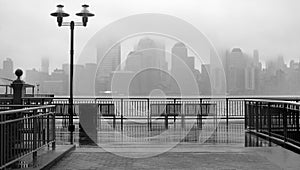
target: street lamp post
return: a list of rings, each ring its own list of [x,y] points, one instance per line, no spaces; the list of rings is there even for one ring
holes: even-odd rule
[[[90,6],[86,5],[82,5],[83,9],[81,12],[76,14],[77,16],[81,16],[82,18],[82,22],[73,22],[75,21],[67,22],[63,22],[63,18],[69,16],[69,14],[64,12],[62,9],[65,6],[61,5],[57,5],[57,11],[53,13],[51,13],[51,16],[53,16],[57,18],[57,22],[59,27],[64,26],[69,26],[70,28],[71,35],[70,36],[70,74],[69,72],[70,80],[70,89],[69,106],[68,110],[69,116],[69,125],[68,129],[70,133],[70,143],[73,144],[73,133],[75,129],[73,122],[73,80],[74,62],[74,27],[77,26],[82,26],[87,27],[88,17],[95,16],[86,9]]]

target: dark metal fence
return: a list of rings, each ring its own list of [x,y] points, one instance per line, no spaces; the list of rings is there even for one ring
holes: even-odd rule
[[[26,156],[33,153],[33,164],[36,164],[37,158],[37,151],[43,147],[52,144],[52,149],[55,149],[55,114],[54,110],[55,106],[53,105],[34,107],[30,106],[18,105],[1,105],[0,108],[7,111],[0,111],[0,169],[4,168],[12,164]],[[15,109],[20,107],[23,109]]]
[[[123,130],[123,122],[129,120],[135,119],[136,120],[146,121],[150,130],[153,125],[152,120],[164,119],[164,128],[168,128],[169,121],[177,121],[178,117],[181,123],[184,124],[184,120],[193,119],[197,119],[197,123],[202,124],[202,118],[209,119],[221,119],[225,120],[227,124],[230,119],[244,119],[244,102],[245,98],[239,97],[235,98],[225,97],[183,97],[179,98],[175,97],[169,97],[165,98],[157,97],[106,97],[100,98],[83,97],[79,98],[74,98],[73,119],[75,121],[81,122],[80,118],[87,117],[94,117],[97,121],[94,125],[100,124],[102,119],[112,119],[112,127],[116,128],[116,123],[120,124],[120,130]],[[80,140],[78,138],[72,139],[67,132],[70,119],[69,116],[69,100],[65,97],[48,97],[27,97],[23,99],[24,103],[33,105],[52,104],[56,106],[56,113],[57,129],[61,129],[57,133],[57,137],[66,141]],[[80,108],[85,106],[83,105],[87,105],[98,108],[96,111],[86,113],[80,113]],[[80,123],[79,126],[75,126],[74,134],[79,133],[80,129]],[[95,115],[83,116],[83,114],[93,114],[93,112],[97,112]]]
[[[300,110],[300,104],[293,102],[288,102],[269,100],[246,100],[245,103],[246,110],[245,115],[245,128],[251,130],[269,135],[281,139],[285,142],[289,142],[300,146],[299,116]]]
[[[295,104],[300,99],[296,97],[266,96],[243,96],[231,97],[221,96],[219,97],[168,97],[164,98],[158,97],[101,97],[102,98],[94,97],[80,97],[74,98],[74,103],[73,112],[75,121],[80,121],[80,107],[84,105],[89,105],[97,107],[97,114],[94,115],[98,122],[104,119],[113,119],[112,124],[115,128],[116,121],[120,123],[121,130],[123,130],[123,121],[134,119],[146,120],[151,127],[151,121],[157,119],[165,119],[165,128],[167,128],[170,120],[184,117],[184,119],[201,119],[204,115],[206,120],[208,118],[217,119],[223,119],[227,125],[230,120],[235,119],[244,119],[245,113],[245,100],[250,99],[268,99],[273,100],[277,99],[294,101]],[[65,140],[66,142],[66,138],[70,138],[67,132],[70,119],[69,110],[69,97],[64,97],[41,96],[39,97],[27,97],[23,98],[23,103],[29,105],[41,105],[50,104],[55,105],[57,127],[61,131],[56,135]],[[80,126],[75,126],[75,133],[79,133]],[[0,101],[7,102],[7,101],[1,99]]]
[[[151,112],[151,106],[158,104],[167,105],[173,104],[177,105],[181,105],[182,111],[180,112],[184,113],[185,105],[193,104],[197,105],[204,104],[216,104],[216,113],[219,117],[224,119],[229,118],[233,119],[238,118],[243,118],[244,114],[244,101],[247,97],[203,97],[199,98],[193,97],[184,97],[178,98],[174,97],[162,98],[154,97],[150,98],[142,97],[129,97],[131,98],[122,97],[110,98],[112,97],[101,98],[97,98],[88,97],[84,98],[74,98],[74,106],[73,110],[78,114],[78,105],[83,104],[95,104],[99,105],[99,110],[101,105],[110,104],[114,104],[114,113],[116,117],[126,116],[128,118],[147,118]],[[26,97],[23,101],[27,104],[53,104],[59,107],[59,112],[63,115],[67,115],[68,109],[68,98],[52,97],[49,98],[45,97]]]

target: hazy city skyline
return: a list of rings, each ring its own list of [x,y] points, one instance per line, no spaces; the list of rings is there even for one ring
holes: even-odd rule
[[[140,96],[164,93],[173,96],[179,94],[178,83],[188,81],[183,79],[188,77],[193,79],[200,93],[191,93],[191,95],[208,95],[212,94],[212,90],[219,92],[226,90],[226,95],[281,95],[296,94],[300,93],[298,87],[300,84],[300,62],[291,60],[285,63],[283,55],[266,62],[266,68],[262,68],[259,51],[255,49],[251,55],[245,53],[239,48],[228,49],[224,54],[220,56],[223,64],[222,68],[210,63],[201,63],[201,69],[196,68],[196,57],[188,53],[189,49],[181,42],[177,42],[172,46],[170,60],[167,60],[167,56],[165,50],[165,44],[156,37],[143,36],[135,37],[138,41],[134,43],[134,47],[128,50],[131,51],[124,59],[124,67],[120,70],[121,60],[120,44],[118,44],[108,52],[104,59],[99,67],[94,63],[77,64],[74,66],[75,72],[75,86],[74,91],[75,95],[83,96],[116,94],[117,95],[129,95]],[[49,72],[49,62],[46,58],[42,58],[39,68],[24,70],[26,75],[22,78],[28,83],[37,86],[36,93],[49,93],[57,95],[68,95],[68,89],[69,63],[62,64],[59,68]],[[8,58],[3,61],[3,69],[0,69],[0,77],[2,84],[10,84],[11,81],[6,78],[10,77],[13,80],[14,61]],[[226,84],[222,84],[222,74],[224,68],[226,79]],[[187,89],[190,89],[190,83],[185,83],[180,85],[181,88],[187,85]],[[215,59],[214,54],[209,56],[212,63]],[[126,90],[128,85],[129,91]],[[97,54],[96,57],[101,57]],[[185,71],[189,71],[191,74]]]
[[[141,13],[159,13],[171,15],[185,20],[195,26],[207,36],[217,48],[219,52],[236,47],[242,48],[246,54],[251,54],[254,49],[260,50],[260,56],[263,61],[271,57],[275,58],[280,54],[287,60],[293,59],[299,62],[300,52],[298,49],[300,42],[300,26],[299,22],[300,12],[297,8],[300,4],[300,2],[293,0],[289,1],[277,0],[256,0],[252,1],[240,0],[235,0],[189,1],[178,0],[172,1],[140,1],[136,0],[122,1],[103,1],[99,2],[91,1],[69,1],[55,0],[44,2],[33,0],[23,2],[19,2],[17,7],[13,1],[2,0],[0,7],[0,19],[2,23],[0,29],[1,42],[0,43],[0,58],[3,60],[8,57],[15,61],[15,67],[24,69],[37,68],[40,64],[40,59],[46,57],[50,58],[50,70],[57,68],[63,63],[69,63],[69,32],[68,28],[59,28],[56,26],[55,19],[50,16],[50,13],[56,10],[55,6],[60,3],[65,4],[65,11],[72,15],[65,20],[80,20],[80,18],[75,17],[75,13],[81,10],[80,7],[83,3],[90,3],[90,8],[96,15],[85,29],[77,28],[75,32],[75,57],[78,57],[88,40],[100,29],[106,25],[125,16]]]

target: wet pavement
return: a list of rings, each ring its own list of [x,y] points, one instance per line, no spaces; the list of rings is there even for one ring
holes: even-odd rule
[[[125,125],[124,131],[102,127],[102,130],[97,133],[97,146],[85,145],[78,142],[76,150],[64,158],[53,167],[53,169],[150,169],[219,169],[223,170],[244,169],[268,169],[272,170],[281,169],[299,169],[300,165],[300,155],[285,149],[271,142],[250,134],[244,132],[244,124],[240,122],[231,122],[228,127],[221,123],[216,129],[208,125],[201,128],[197,126],[191,126],[186,134],[184,132],[184,138],[177,138],[182,135],[182,128],[171,124],[174,128],[166,133],[166,129],[161,128],[161,124],[154,125],[153,133],[149,133],[149,129],[139,124],[134,125],[132,124]],[[164,134],[159,137],[153,134]]]
[[[234,148],[222,147],[206,146],[204,150],[199,149],[194,149],[191,153],[191,148],[180,146],[179,148],[157,155],[144,158],[133,158],[121,156],[117,153],[101,152],[100,150],[89,148],[79,148],[68,156],[63,158],[58,164],[53,167],[53,169],[132,169],[206,169],[219,169],[223,170],[234,169],[250,170],[255,169],[268,169],[272,170],[287,169],[295,170],[300,168],[300,159],[299,155],[280,147],[248,148],[242,148],[238,147]],[[132,156],[137,154],[131,151]],[[195,146],[191,147],[195,148]]]

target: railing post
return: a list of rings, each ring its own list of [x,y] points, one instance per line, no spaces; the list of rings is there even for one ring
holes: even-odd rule
[[[258,106],[258,102],[255,102],[255,121],[256,119],[255,124],[256,130],[258,133],[259,129],[259,119]]]
[[[151,130],[151,121],[150,108],[150,100],[151,99],[147,98],[147,116],[148,130]]]
[[[247,118],[248,114],[248,107],[247,102],[248,101],[244,100],[244,128],[247,129],[248,124],[247,126],[248,116]]]
[[[300,106],[297,106],[298,110],[297,108],[298,111],[296,113],[296,128],[298,134],[299,132],[299,118]]]
[[[121,131],[123,131],[123,98],[121,98]]]
[[[55,113],[53,110],[52,119],[52,132],[53,130],[52,135],[53,135],[52,138],[53,142],[52,143],[52,150],[55,150],[56,148],[56,132],[55,117]]]
[[[267,108],[267,112],[268,126],[268,135],[271,136],[272,124],[272,117],[271,112],[270,103],[268,103]]]
[[[33,120],[33,141],[32,146],[33,144],[33,150],[36,150],[37,148],[37,117],[34,117]],[[33,154],[33,166],[36,167],[37,163],[37,151],[34,151]],[[33,113],[34,116],[38,115],[37,114],[37,110],[34,110]]]
[[[227,96],[226,99],[226,124],[228,128],[228,126],[229,122],[228,124],[229,114],[229,102]]]
[[[283,113],[282,111],[283,117],[283,124],[284,138],[284,142],[286,142],[287,138],[287,112],[288,114],[287,108],[287,104],[284,104]]]
[[[51,146],[49,146],[50,138],[50,132],[49,134],[50,130],[50,122],[49,124],[50,120],[49,121],[50,117],[48,114],[46,117],[46,124],[47,138],[46,136],[47,140],[48,148]]]

